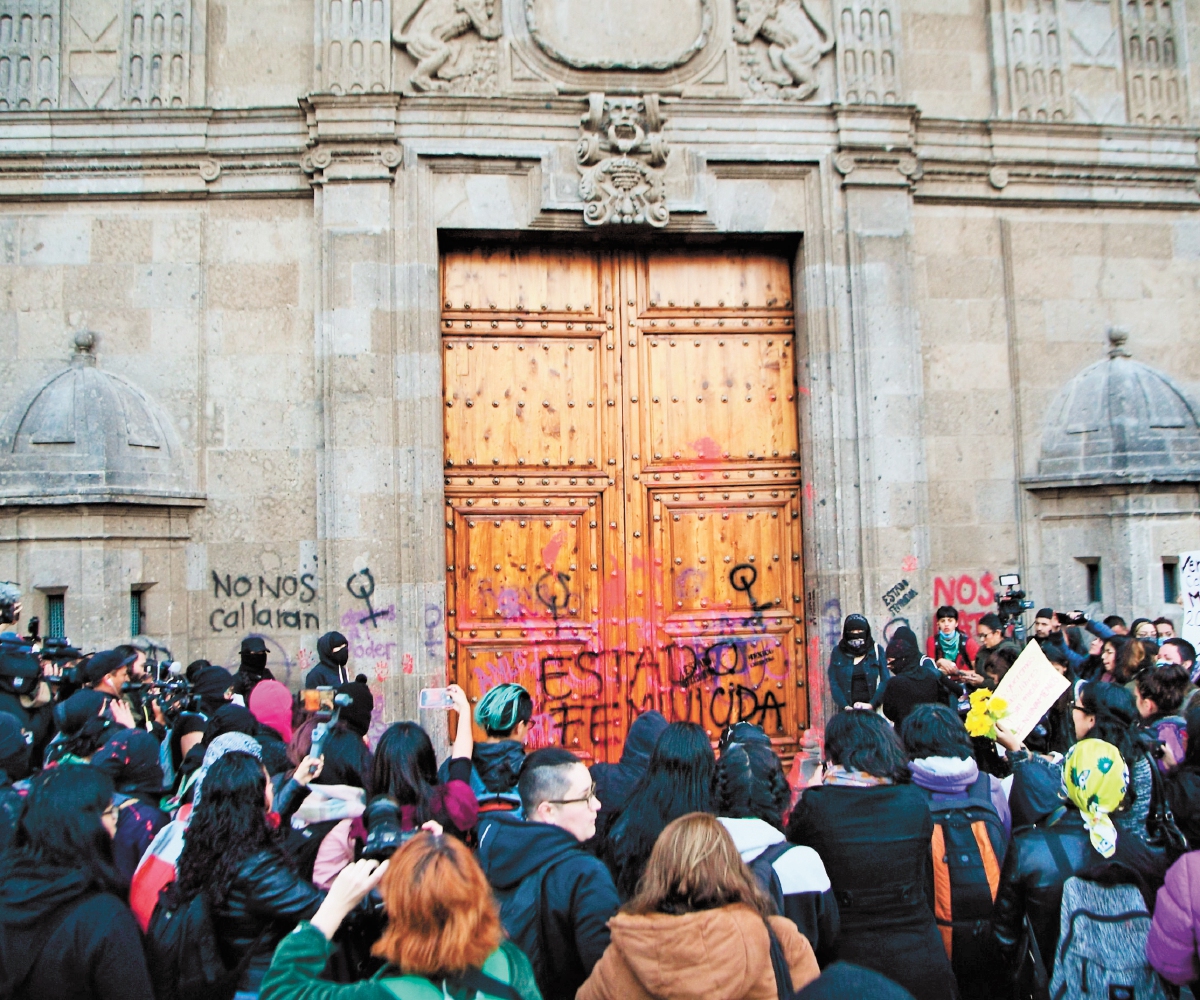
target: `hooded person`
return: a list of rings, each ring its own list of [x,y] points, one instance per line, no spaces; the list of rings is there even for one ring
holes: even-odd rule
[[[374,706],[374,699],[368,687],[366,675],[360,674],[353,681],[341,685],[336,688],[335,694],[348,694],[352,703],[341,710],[340,718],[347,728],[361,737],[366,737],[370,728]]]
[[[21,725],[17,718],[7,713],[0,712],[0,857],[14,838],[24,797],[13,787],[13,782],[23,780],[28,776],[30,768],[30,745],[32,737]]]
[[[313,667],[306,676],[305,685],[306,689],[313,689],[321,687],[337,687],[350,681],[350,676],[346,666],[349,658],[349,651],[347,639],[341,632],[331,631],[321,636],[317,642],[318,664]]]
[[[248,700],[248,708],[260,724],[272,730],[285,745],[292,741],[293,696],[286,686],[278,681],[269,678],[256,685]]]
[[[199,699],[199,709],[202,714],[210,718],[225,704],[231,700],[233,687],[233,675],[221,666],[208,666],[197,671],[191,692]]]
[[[111,838],[115,825],[112,780],[98,768],[68,764],[45,770],[32,780],[28,799],[20,824],[17,846],[0,857],[0,997],[18,1000],[154,1000],[138,928],[124,900],[124,885],[113,863]]]
[[[64,701],[54,707],[54,720],[59,733],[45,750],[45,765],[69,763],[88,763],[91,757],[107,740],[117,725],[103,712],[109,700],[101,693],[87,689],[76,692]]]
[[[158,762],[159,744],[150,733],[139,729],[119,730],[92,758],[92,766],[101,769],[113,780],[116,792],[114,800],[118,813],[117,829],[113,839],[114,862],[124,881],[131,879],[143,854],[161,828],[171,819],[159,806],[163,791],[163,775]]]
[[[888,667],[892,673],[882,703],[884,715],[898,728],[910,712],[919,704],[945,702],[945,693],[950,693],[956,702],[962,688],[940,672],[929,658],[922,655],[915,634],[908,626],[901,626],[896,630],[888,644],[886,654]]]
[[[655,743],[668,723],[660,712],[652,710],[638,716],[630,726],[619,763],[613,764],[600,762],[592,765],[590,770],[601,806],[597,819],[598,836],[603,836],[612,818],[623,809],[630,793],[647,768]]]
[[[178,717],[165,744],[170,757],[172,777],[171,786],[173,790],[200,766],[203,759],[203,734],[208,722],[205,716],[195,712],[183,712]]]
[[[265,680],[274,680],[272,672],[267,668],[268,650],[264,639],[258,636],[249,636],[242,640],[240,648],[240,668],[233,678],[234,697],[242,699],[242,705],[246,703],[257,684]]]
[[[844,620],[842,638],[831,654],[827,671],[832,701],[839,710],[867,706],[876,709],[882,704],[888,679],[885,656],[882,647],[873,640],[868,620],[862,614],[851,614]]]

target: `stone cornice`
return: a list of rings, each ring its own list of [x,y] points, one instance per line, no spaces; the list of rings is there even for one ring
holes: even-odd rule
[[[385,95],[309,95],[293,107],[240,110],[49,111],[0,113],[0,200],[103,199],[310,196],[313,184],[339,180],[388,180],[408,156],[515,158],[556,163],[556,150],[574,148],[583,100],[570,95],[501,98]],[[730,99],[663,98],[669,121],[663,135],[695,167],[730,159],[777,164],[832,162],[841,185],[909,187],[918,201],[1188,208],[1200,206],[1199,129],[926,119],[913,106],[825,106],[744,102]]]

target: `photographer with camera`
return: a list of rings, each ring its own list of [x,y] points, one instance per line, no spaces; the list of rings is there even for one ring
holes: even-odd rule
[[[136,724],[131,710],[122,697],[125,685],[129,683],[130,668],[136,657],[123,655],[116,649],[100,651],[92,656],[85,668],[85,680],[91,689],[103,695],[106,700],[103,710],[104,715],[118,725],[128,728],[134,728]]]

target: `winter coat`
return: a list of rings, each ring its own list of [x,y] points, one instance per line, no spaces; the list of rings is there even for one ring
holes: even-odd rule
[[[14,788],[6,773],[0,769],[0,856],[2,856],[15,837],[17,825],[24,802],[23,796]]]
[[[779,996],[770,957],[770,942],[766,924],[758,913],[742,903],[719,908],[677,915],[658,913],[646,915],[618,914],[609,923],[613,940],[576,996],[580,1000],[701,1000],[718,997],[722,1000],[774,1000]],[[798,990],[818,977],[819,969],[810,944],[786,918],[774,916],[768,919],[787,959],[794,987]]]
[[[623,809],[629,795],[648,767],[650,757],[659,736],[668,724],[665,719],[658,711],[650,711],[639,716],[631,723],[619,764],[599,763],[593,764],[590,771],[600,805],[597,823],[597,831],[606,830],[609,820]]]
[[[934,825],[923,792],[910,784],[861,788],[829,785],[807,788],[791,814],[786,835],[791,842],[813,847],[822,858],[837,898],[841,927],[833,957],[874,969],[902,985],[919,1000],[948,1000],[955,996],[954,977],[931,909],[933,892],[930,845]]]
[[[920,668],[894,676],[887,682],[887,689],[882,702],[883,714],[898,728],[916,706],[928,703],[944,703],[942,675],[928,658],[923,658]]]
[[[837,962],[826,967],[819,978],[796,994],[796,1000],[893,1000],[913,1000],[912,995],[891,980],[869,969],[843,962]]]
[[[549,864],[542,887],[540,927],[541,951],[546,969],[538,984],[546,1000],[571,1000],[610,943],[608,922],[618,909],[617,893],[609,871],[601,861],[585,851],[572,834],[554,825],[524,821],[504,812],[493,812],[480,818],[478,859],[493,889],[502,893],[514,890],[522,880],[535,874],[543,865]],[[532,950],[528,941],[516,940],[517,946],[527,953]]]
[[[337,948],[316,928],[305,920],[283,939],[276,952],[269,970],[263,979],[259,995],[260,1000],[396,1000],[396,996],[385,983],[389,979],[402,990],[400,996],[407,996],[413,980],[417,980],[417,988],[433,1000],[443,996],[440,986],[414,976],[399,978],[399,971],[388,965],[370,979],[347,984],[329,982],[319,978]],[[483,969],[487,974],[499,973],[493,966],[497,959],[510,970],[508,982],[524,1000],[543,1000],[533,980],[528,960],[511,942],[506,941],[484,964]],[[492,995],[484,993],[485,1000],[491,1000]]]
[[[976,761],[972,758],[930,757],[912,761],[909,766],[912,773],[913,784],[937,796],[965,796],[978,778],[980,771]],[[1012,819],[1007,797],[1002,781],[993,776],[989,776],[989,789],[991,802],[1004,828],[1006,836],[1011,835]]]
[[[250,948],[255,952],[239,988],[256,990],[279,942],[300,920],[310,918],[316,911],[324,897],[323,893],[291,871],[277,850],[265,849],[252,854],[240,865],[227,895],[214,912],[214,924],[225,961],[232,966],[240,962]]]
[[[852,704],[850,700],[851,685],[855,666],[852,656],[843,651],[839,646],[834,646],[827,669],[831,700],[838,711]],[[889,682],[883,648],[877,643],[870,647],[860,665],[864,670],[873,708],[878,708],[882,703],[886,686]]]
[[[790,919],[809,942],[816,953],[823,957],[831,952],[837,937],[839,926],[838,909],[831,882],[819,855],[810,847],[792,846],[772,862],[772,868],[779,881],[784,903],[782,914]],[[787,842],[782,832],[761,819],[720,817],[720,821],[732,837],[743,861],[749,865],[770,846]]]
[[[1163,886],[1158,890],[1152,925],[1146,947],[1146,959],[1164,978],[1180,986],[1200,980],[1200,962],[1197,951],[1200,940],[1200,850],[1182,855],[1169,869]]]
[[[169,816],[160,809],[136,798],[117,795],[118,825],[113,841],[114,862],[123,879],[127,882],[131,880],[143,855],[162,827],[169,823]]]
[[[154,1000],[143,951],[141,936],[129,908],[117,896],[94,885],[81,871],[28,863],[6,873],[0,883],[0,996],[17,1000]]]
[[[1177,824],[1187,838],[1190,845],[1200,846],[1200,767],[1184,764],[1165,779],[1165,786],[1167,797]]]

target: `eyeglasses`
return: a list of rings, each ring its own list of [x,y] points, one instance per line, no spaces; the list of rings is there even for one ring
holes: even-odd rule
[[[1078,704],[1072,704],[1073,711],[1082,712],[1080,713],[1089,714],[1085,707]]]
[[[576,803],[589,802],[596,797],[596,784],[593,782],[590,787],[587,794],[583,797],[568,799],[558,799],[544,800],[550,803],[562,805]]]

